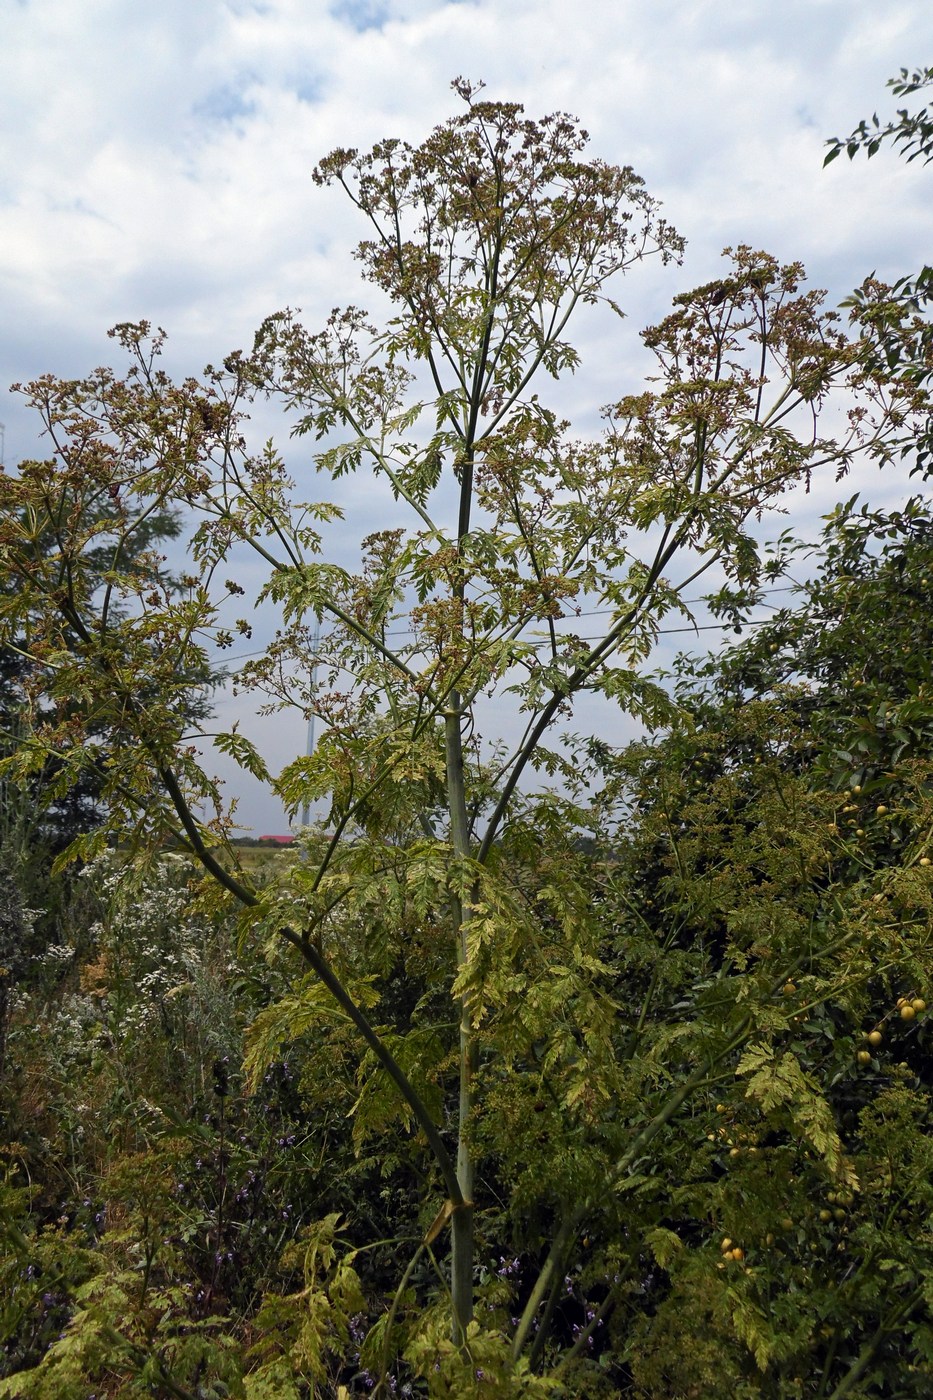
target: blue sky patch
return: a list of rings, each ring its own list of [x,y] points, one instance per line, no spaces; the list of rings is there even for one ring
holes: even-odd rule
[[[372,29],[381,29],[389,18],[389,7],[383,0],[339,0],[330,9],[331,15],[339,21],[346,23],[359,33]]]
[[[263,16],[271,12],[272,6],[265,0],[224,0],[226,8],[235,15],[256,14]]]
[[[230,122],[253,115],[256,109],[256,104],[253,98],[245,95],[256,79],[251,75],[244,75],[242,81],[230,83],[214,89],[194,104],[193,111],[196,116],[219,122]]]
[[[320,102],[325,90],[325,84],[322,78],[316,75],[304,75],[294,79],[291,83],[291,87],[299,101],[312,105]]]

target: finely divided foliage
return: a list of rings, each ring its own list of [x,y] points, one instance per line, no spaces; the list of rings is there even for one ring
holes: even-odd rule
[[[58,710],[6,764],[24,777],[54,749],[66,775],[97,769],[109,820],[76,848],[86,858],[110,836],[151,853],[169,839],[191,852],[224,899],[242,906],[243,947],[272,958],[282,942],[307,966],[252,1022],[246,1064],[255,1086],[291,1041],[355,1048],[355,1150],[386,1152],[420,1181],[416,1240],[382,1304],[364,1296],[361,1265],[331,1216],[308,1227],[301,1289],[267,1299],[261,1317],[278,1340],[245,1381],[252,1397],[324,1383],[358,1313],[379,1315],[363,1353],[380,1386],[399,1358],[433,1395],[570,1393],[608,1316],[630,1294],[635,1238],[618,1220],[661,1172],[666,1129],[708,1107],[709,1087],[738,1074],[750,1105],[795,1129],[842,1190],[853,1176],[819,1088],[792,1050],[773,1044],[788,1027],[774,991],[806,959],[796,924],[775,931],[774,966],[735,987],[703,940],[677,946],[703,885],[672,807],[654,813],[678,853],[670,928],[659,927],[618,885],[625,866],[616,780],[586,739],[564,756],[544,745],[581,691],[598,691],[653,728],[676,718],[677,706],[643,671],[662,621],[714,567],[742,600],[756,597],[763,569],[748,525],[818,471],[844,475],[858,453],[885,463],[898,456],[924,403],[916,382],[867,351],[878,284],[869,286],[850,330],[804,284],[803,269],[740,246],[722,279],[675,298],[673,313],[643,336],[657,363],[648,387],[607,407],[602,430],[577,438],[545,397],[549,381],[579,365],[567,326],[581,302],[619,311],[606,284],[650,254],[676,261],[683,247],[632,170],[585,159],[586,134],[565,114],[533,121],[458,79],[463,109],[415,149],[397,141],[327,156],[314,178],[344,190],[368,226],[359,266],[393,308],[379,328],[359,308],[336,310],[317,333],[286,311],[264,321],[252,350],[177,384],[160,368],[161,332],[126,324],[113,333],[132,361],[125,380],[103,369],[83,381],[38,380],[24,391],[44,422],[54,454],[1,479],[0,562],[21,588],[1,597],[3,634],[22,637]],[[293,706],[323,722],[318,750],[272,776],[251,740],[235,730],[214,741],[297,812],[310,799],[327,799],[329,818],[265,884],[254,879],[229,841],[235,825],[192,730],[178,680],[251,628],[232,560],[244,545],[269,567],[259,596],[279,609],[272,644],[235,674],[272,711]],[[325,478],[372,471],[407,522],[363,539],[357,569],[326,556],[328,527],[342,511],[295,484],[274,445],[252,453],[246,438],[249,403],[261,394],[281,402]],[[197,519],[183,593],[165,588],[158,556],[127,570],[128,545],[153,512],[181,504]],[[516,693],[527,727],[511,750],[476,732],[477,702],[503,687]],[[787,897],[828,859],[806,795],[788,788],[805,824],[797,864],[768,874]],[[733,1322],[762,1368],[782,1349],[747,1291],[728,1302]],[[821,904],[813,967],[860,938],[857,912],[836,927]],[[682,1237],[648,1204],[645,1240],[659,1266],[673,1268]],[[564,795],[529,800],[520,782],[535,767],[559,776]],[[572,1337],[562,1325],[561,1289],[594,1303]],[[515,1248],[523,1254],[521,1286],[494,1266]],[[104,754],[85,737],[103,726],[122,740]],[[87,564],[89,549],[111,551],[102,575]],[[653,1019],[676,990],[682,1014]],[[606,618],[599,637],[579,617],[594,610]],[[820,1006],[839,986],[830,977],[815,994]],[[839,397],[832,433],[821,415]],[[584,780],[604,788],[592,808]],[[590,1265],[578,1241],[593,1231]]]

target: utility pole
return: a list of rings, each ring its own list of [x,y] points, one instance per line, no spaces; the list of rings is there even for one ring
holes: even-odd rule
[[[311,641],[313,656],[310,678],[310,706],[307,731],[306,755],[309,759],[314,754],[315,740],[316,715],[314,708],[316,681],[318,666],[318,651],[320,639],[320,622],[317,621]],[[303,827],[308,827],[310,823],[310,803],[306,800],[302,807],[301,821]]]

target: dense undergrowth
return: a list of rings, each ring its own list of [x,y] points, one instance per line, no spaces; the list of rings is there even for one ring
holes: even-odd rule
[[[666,737],[620,751],[591,743],[575,760],[582,794],[530,799],[498,844],[487,900],[509,901],[515,948],[483,985],[499,1053],[480,1068],[481,1096],[471,1135],[484,1183],[478,1222],[478,1320],[468,1375],[457,1371],[444,1338],[443,1237],[423,1145],[348,1023],[314,993],[294,954],[205,896],[199,873],[178,854],[138,867],[122,853],[102,855],[69,884],[63,937],[23,962],[8,1007],[3,1105],[2,1395],[30,1397],[493,1394],[679,1396],[925,1396],[933,1378],[931,1053],[927,1022],[933,928],[933,704],[928,698],[930,513],[919,502],[897,518],[839,513],[804,608],[787,610],[715,662],[687,668],[678,683],[681,719]],[[360,979],[378,1022],[437,1113],[456,1066],[455,1037],[440,979],[450,973],[431,918],[440,885],[425,865],[421,887],[412,886],[410,853],[385,843],[364,906],[343,925],[353,947],[353,918],[385,919],[384,939],[357,943]],[[547,1258],[554,1275],[533,1310],[529,1367],[515,1369],[501,1340],[516,1330]],[[267,860],[270,899],[298,899],[307,868],[300,849]],[[7,876],[4,930],[30,945],[31,915]]]

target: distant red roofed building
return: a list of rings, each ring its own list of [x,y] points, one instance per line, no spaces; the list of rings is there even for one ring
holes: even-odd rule
[[[263,835],[258,838],[260,843],[269,843],[279,845],[288,845],[294,842],[294,835]]]

